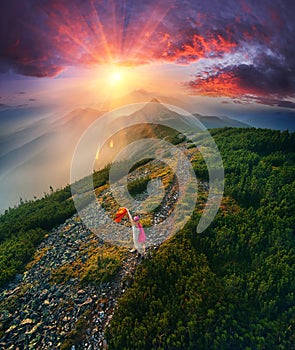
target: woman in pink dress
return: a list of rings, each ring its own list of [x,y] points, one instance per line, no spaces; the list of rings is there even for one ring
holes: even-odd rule
[[[140,257],[142,253],[144,253],[145,249],[145,245],[146,237],[144,230],[140,222],[139,216],[132,217],[128,208],[122,207],[117,212],[115,218],[115,222],[119,223],[125,216],[127,213],[132,226],[133,238],[134,249],[131,250],[131,252],[138,252],[138,257]]]
[[[143,228],[140,222],[140,220],[139,216],[135,216],[133,219],[132,217],[129,211],[130,210],[127,210],[130,221],[132,226],[133,238],[134,249],[131,251],[136,251],[139,253],[139,257],[145,250],[145,246],[144,242],[146,241],[146,236]]]

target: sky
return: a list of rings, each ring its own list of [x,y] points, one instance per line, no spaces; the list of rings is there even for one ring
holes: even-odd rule
[[[2,199],[16,183],[5,182],[16,168],[20,173],[20,161],[26,164],[27,177],[36,165],[28,155],[24,159],[24,145],[32,152],[32,145],[28,146],[29,142],[57,128],[56,122],[81,108],[91,108],[102,112],[134,101],[164,96],[171,103],[195,113],[214,115],[225,115],[248,122],[256,127],[270,127],[268,123],[280,129],[295,129],[295,43],[294,26],[295,1],[289,0],[222,0],[193,1],[189,0],[28,0],[2,0],[0,15],[0,124],[0,171]]]
[[[148,0],[141,1],[129,0],[122,1],[74,0],[19,0],[11,1],[5,0],[1,2],[0,69],[4,79],[10,79],[14,76],[36,77],[45,79],[57,77],[73,78],[82,75],[86,79],[92,74],[87,69],[95,72],[97,80],[104,80],[106,71],[121,67],[129,79],[130,71],[134,73],[132,79],[144,78],[142,84],[166,80],[171,89],[179,90],[181,85],[183,91],[192,94],[218,97],[225,96],[242,101],[262,103],[266,105],[295,108],[295,48],[294,21],[295,5],[294,1],[263,0],[257,1],[210,1]],[[166,65],[175,66],[165,75]],[[26,85],[30,86],[32,80],[28,80]],[[137,84],[128,84],[135,88]],[[139,69],[130,70],[131,66]],[[154,67],[158,74],[157,78]]]

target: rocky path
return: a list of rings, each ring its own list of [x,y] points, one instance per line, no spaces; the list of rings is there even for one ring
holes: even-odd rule
[[[72,278],[68,281],[60,284],[52,283],[50,279],[52,270],[75,260],[81,252],[81,247],[91,240],[91,242],[96,241],[97,245],[103,245],[88,229],[87,231],[76,215],[56,229],[43,241],[38,250],[41,257],[31,268],[22,275],[18,275],[14,282],[0,292],[0,305],[1,309],[0,322],[4,331],[0,340],[0,349],[60,349],[69,334],[75,330],[79,324],[83,324],[85,328],[84,338],[79,345],[73,345],[71,349],[101,349],[106,348],[106,341],[104,337],[104,329],[111,317],[118,297],[125,291],[126,286],[124,281],[128,280],[128,276],[132,277],[139,262],[135,255],[126,251],[123,266],[113,282],[102,283],[98,286],[92,286],[88,285],[82,288],[78,279]]]

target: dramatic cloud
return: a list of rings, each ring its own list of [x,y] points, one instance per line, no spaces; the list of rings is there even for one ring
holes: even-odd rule
[[[287,100],[295,97],[295,46],[294,23],[295,3],[291,0],[280,1],[256,0],[225,1],[219,2],[212,0],[203,1],[177,0],[111,0],[107,1],[97,0],[19,0],[11,1],[5,0],[1,2],[0,27],[0,72],[11,70],[24,75],[42,77],[49,77],[57,75],[66,67],[107,63],[117,63],[125,65],[136,65],[157,62],[166,62],[178,64],[192,64],[196,67],[195,76],[187,85],[192,93],[237,98],[251,96],[262,102],[268,100],[286,106],[293,106],[293,102]]]
[[[193,93],[215,96],[226,96],[234,98],[241,98],[275,106],[290,108],[294,108],[295,88],[295,26],[293,14],[295,11],[295,3],[286,1],[272,2],[271,6],[267,4],[261,7],[264,2],[259,2],[260,9],[255,5],[250,6],[250,2],[248,2],[248,12],[252,14],[248,20],[248,25],[259,30],[257,30],[258,37],[248,40],[247,35],[241,36],[237,50],[228,57],[224,57],[220,61],[208,60],[204,63],[206,69],[201,69],[197,71],[195,77],[188,85]],[[294,99],[290,102],[288,99]]]

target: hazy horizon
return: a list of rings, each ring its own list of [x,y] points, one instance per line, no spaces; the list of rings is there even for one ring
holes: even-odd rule
[[[41,108],[19,107],[0,111],[0,120],[5,127],[1,131],[0,142],[1,146],[0,161],[1,168],[0,179],[0,190],[1,194],[0,209],[2,213],[9,207],[19,204],[20,197],[24,200],[31,200],[35,196],[39,198],[50,191],[50,185],[55,189],[63,187],[70,183],[70,166],[75,147],[80,137],[90,124],[100,116],[102,112],[93,108],[77,108],[68,112],[60,111],[53,112],[51,108]],[[214,116],[221,117],[226,116],[246,124],[252,127],[261,127],[282,130],[288,129],[292,133],[295,129],[294,112],[286,109],[279,114],[274,110],[270,113],[267,108],[254,111],[244,111],[239,114],[235,111],[235,106],[230,110],[229,103]],[[141,89],[139,97],[137,92],[129,94],[129,102],[138,102],[142,99],[148,100],[154,96],[163,101],[172,102],[180,104],[188,109],[197,111],[197,102],[195,107],[176,98],[168,96],[157,96]],[[213,116],[215,105],[208,109],[209,115]],[[128,99],[125,95],[124,100]]]

